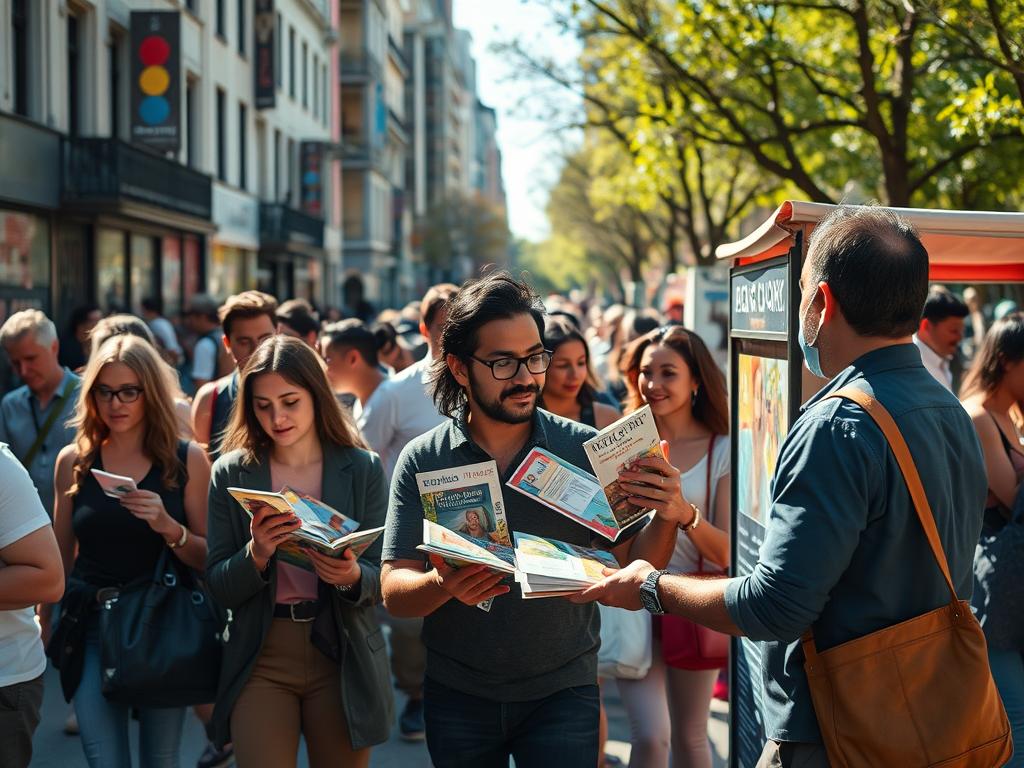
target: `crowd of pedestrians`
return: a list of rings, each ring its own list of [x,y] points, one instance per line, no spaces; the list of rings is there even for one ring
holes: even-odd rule
[[[1023,524],[1024,315],[1004,306],[996,319],[942,287],[928,288],[927,255],[913,231],[889,213],[840,210],[817,227],[803,271],[799,342],[810,372],[832,381],[808,401],[781,449],[760,561],[747,577],[714,579],[731,565],[731,455],[727,380],[702,338],[682,325],[678,301],[665,313],[536,295],[528,284],[504,272],[430,288],[418,304],[366,320],[322,318],[310,303],[249,290],[221,301],[194,295],[177,327],[148,299],[140,317],[76,310],[64,335],[37,309],[15,313],[0,327],[0,344],[21,384],[0,400],[0,680],[2,766],[28,766],[42,698],[44,649],[55,665],[86,760],[94,768],[130,767],[129,721],[139,720],[138,763],[175,768],[185,717],[199,717],[210,740],[197,768],[293,766],[303,737],[311,766],[365,766],[396,720],[403,739],[425,740],[435,767],[611,766],[606,755],[597,661],[601,630],[596,602],[650,613],[650,670],[617,683],[632,732],[630,765],[640,768],[710,768],[707,717],[721,664],[698,670],[677,665],[671,648],[677,619],[762,642],[767,743],[759,766],[828,766],[829,735],[820,728],[804,667],[808,630],[822,653],[948,603],[948,591],[885,433],[863,405],[834,396],[859,387],[887,409],[906,438],[922,479],[955,592],[970,595],[988,640],[988,663],[1018,743],[1024,743],[1024,651],[1012,583],[1022,564],[993,556],[1007,528]],[[644,405],[651,407],[664,455],[621,470],[619,484],[650,515],[605,546],[622,567],[573,599],[519,600],[506,596],[519,586],[481,567],[455,568],[421,553],[423,509],[416,474],[494,460],[503,481],[536,446],[588,471],[583,442]],[[219,629],[218,675],[205,697],[178,697],[171,706],[111,693],[108,607],[140,584],[181,579],[214,611]],[[357,558],[310,553],[311,571],[278,555],[301,521],[266,504],[242,511],[231,489],[276,493],[284,487],[323,501],[366,528],[384,526],[384,536]],[[503,498],[510,528],[586,547],[598,544],[589,531],[519,493]],[[115,494],[100,481],[104,471],[133,481]],[[405,708],[395,713],[392,687],[404,693]]]

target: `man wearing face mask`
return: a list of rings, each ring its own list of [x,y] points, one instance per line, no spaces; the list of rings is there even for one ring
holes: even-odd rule
[[[830,382],[807,402],[782,446],[772,485],[772,501],[757,565],[749,576],[725,580],[701,580],[685,576],[663,576],[651,566],[635,562],[579,596],[613,605],[681,615],[718,630],[762,641],[766,745],[757,768],[817,768],[828,764],[806,678],[800,637],[812,627],[819,652],[943,606],[950,596],[924,536],[898,465],[880,429],[860,406],[828,395],[850,385],[872,395],[890,412],[908,444],[930,502],[958,597],[968,599],[973,588],[972,564],[987,493],[985,467],[969,416],[952,394],[929,374],[913,341],[928,290],[928,256],[915,231],[904,221],[886,209],[840,207],[816,226],[801,274],[800,342],[808,370]],[[955,674],[955,670],[934,669],[934,675]]]

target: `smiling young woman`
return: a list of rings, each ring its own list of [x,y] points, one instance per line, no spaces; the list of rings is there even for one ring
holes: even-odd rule
[[[263,342],[249,360],[239,380],[238,395],[210,487],[210,549],[207,573],[212,594],[234,615],[225,649],[213,725],[216,744],[233,740],[237,763],[249,767],[288,765],[295,762],[300,733],[305,737],[310,766],[368,766],[370,746],[388,739],[391,719],[391,688],[384,641],[372,606],[380,601],[379,543],[358,558],[332,558],[310,551],[311,571],[279,560],[276,549],[300,526],[296,517],[265,507],[255,510],[251,521],[226,490],[235,486],[274,492],[285,486],[325,502],[368,528],[384,525],[388,489],[379,457],[365,450],[363,441],[338,404],[318,355],[300,339],[278,335]]]

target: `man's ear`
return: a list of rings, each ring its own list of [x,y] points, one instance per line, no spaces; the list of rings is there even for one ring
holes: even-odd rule
[[[823,320],[832,320],[839,309],[838,304],[830,287],[827,282],[822,281],[818,285],[819,291],[817,296],[811,302],[816,305],[818,301],[823,302],[822,314]]]
[[[55,357],[58,356],[59,350],[59,340],[55,338],[50,346],[51,352]]]
[[[446,355],[446,363],[450,371],[458,383],[464,387],[468,387],[469,383],[468,374],[468,369],[466,363],[460,358],[453,354]]]
[[[419,324],[419,331],[422,337],[429,341],[430,337],[429,330],[426,324],[421,320]]]
[[[222,332],[222,343],[225,348],[229,353],[231,350],[231,346],[228,334]]]

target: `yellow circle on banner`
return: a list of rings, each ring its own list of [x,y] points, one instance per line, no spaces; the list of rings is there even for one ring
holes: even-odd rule
[[[151,66],[144,69],[140,76],[139,81],[140,88],[145,94],[150,96],[162,94],[169,87],[169,74],[166,69],[160,66]]]

